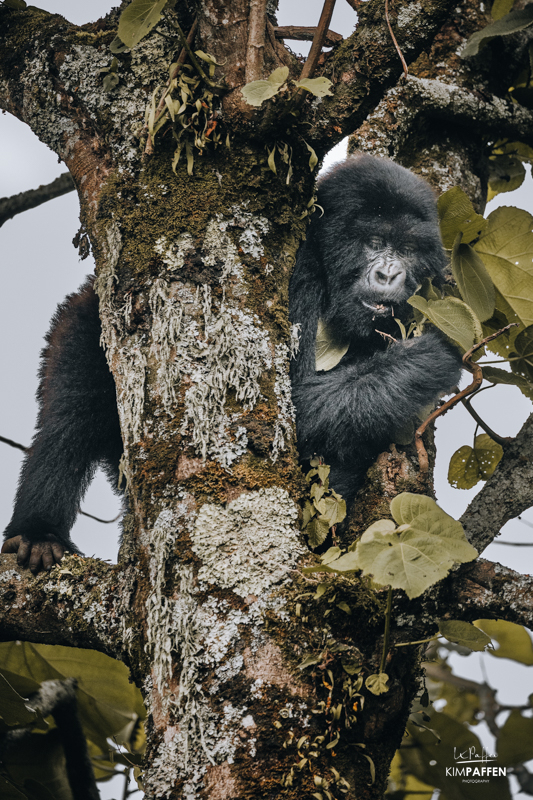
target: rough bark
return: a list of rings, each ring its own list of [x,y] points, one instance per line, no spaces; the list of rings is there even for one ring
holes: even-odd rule
[[[333,96],[292,105],[285,92],[259,110],[246,105],[240,90],[246,80],[265,78],[278,66],[289,64],[293,80],[300,77],[300,63],[269,33],[262,1],[197,2],[198,28],[195,46],[215,56],[215,81],[224,83],[214,118],[232,146],[195,152],[193,176],[188,174],[185,155],[172,171],[172,136],[158,132],[150,158],[138,138],[154,88],[165,83],[179,42],[153,34],[119,61],[119,85],[105,94],[101,70],[109,66],[119,12],[83,29],[33,7],[21,12],[0,8],[0,105],[26,123],[67,165],[79,192],[82,219],[95,255],[105,350],[116,384],[124,443],[129,505],[119,567],[71,557],[49,575],[35,579],[15,568],[13,556],[2,556],[0,637],[96,648],[125,661],[143,691],[149,715],[145,784],[147,798],[300,797],[326,787],[336,796],[347,780],[350,798],[379,799],[419,684],[419,656],[414,648],[398,648],[388,656],[391,690],[381,698],[365,692],[365,708],[349,718],[350,684],[341,657],[360,651],[366,675],[380,668],[385,597],[357,579],[336,581],[353,613],[314,595],[317,584],[299,571],[311,559],[297,526],[302,483],[292,431],[293,418],[288,374],[291,334],[287,313],[288,281],[315,186],[306,142],[321,156],[342,137],[358,128],[357,143],[398,157],[421,171],[452,140],[455,174],[463,164],[470,193],[482,203],[483,160],[472,155],[488,132],[472,120],[470,96],[436,84],[442,75],[422,74],[399,84],[402,67],[384,21],[381,0],[360,5],[358,29],[325,58],[322,72],[333,81]],[[453,603],[462,619],[482,615],[531,622],[530,581],[493,564],[458,569],[415,607],[399,599],[393,638],[431,633]],[[452,50],[485,21],[472,1],[424,0],[422,15],[418,4],[400,0],[391,5],[392,24],[407,61],[421,74],[431,48]],[[352,532],[387,514],[389,499],[403,489],[431,492],[431,483],[421,485],[412,453],[394,450],[381,456],[370,475],[371,490],[355,511]],[[419,105],[452,120],[444,133],[440,119],[413,134],[420,118],[404,109],[417,95]],[[372,136],[384,105],[395,103],[399,121],[386,141]],[[507,131],[524,131],[530,116],[518,108],[511,121],[491,93],[485,111],[500,109]],[[529,447],[525,433],[502,467],[510,488],[513,465]],[[483,505],[467,511],[469,533],[482,543]],[[519,499],[498,512],[502,521],[527,501],[523,469]],[[457,84],[476,82],[476,72],[453,62]],[[186,2],[175,6],[183,30],[190,30],[194,19]],[[322,659],[309,671],[298,666],[309,651]],[[273,147],[282,153],[274,175],[266,160]],[[451,178],[437,169],[429,177],[443,189]],[[368,756],[376,767],[376,780],[371,783]],[[489,483],[484,497],[499,499]]]

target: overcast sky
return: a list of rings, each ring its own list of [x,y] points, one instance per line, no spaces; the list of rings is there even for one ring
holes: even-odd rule
[[[0,353],[2,388],[0,395],[0,434],[27,444],[31,441],[36,412],[35,395],[38,360],[43,338],[56,305],[68,293],[76,290],[93,265],[90,259],[80,262],[71,242],[79,227],[77,198],[74,192],[8,221],[0,230],[0,249],[3,274],[0,314],[4,345]],[[7,115],[0,115],[0,198],[50,182],[66,169],[23,123]],[[438,423],[437,496],[442,507],[457,519],[477,490],[454,490],[447,484],[446,475],[450,455],[461,445],[471,443],[475,424],[461,405]],[[504,436],[516,434],[531,411],[531,404],[515,387],[499,387],[481,395],[474,405],[490,426]],[[85,553],[116,560],[118,525],[104,526],[80,516],[72,535]],[[0,531],[4,528],[10,517],[21,457],[19,451],[0,444]],[[112,7],[107,0],[41,0],[40,7],[59,13],[78,24],[97,19]],[[84,510],[109,519],[118,513],[119,503],[100,474],[93,484],[83,504]],[[279,24],[316,24],[323,0],[288,1],[280,3]],[[483,555],[523,572],[533,572],[533,553],[528,548],[515,548],[492,544]],[[499,205],[516,205],[533,213],[533,184],[529,175],[522,188],[512,194],[501,195],[491,203],[488,210]],[[338,2],[330,28],[346,36],[350,34],[355,23],[355,14],[347,3]],[[510,703],[512,688],[521,690],[519,700],[525,700],[524,673],[511,662],[505,662],[507,687],[503,695]],[[507,524],[502,538],[514,541],[530,541],[533,531],[517,520]],[[340,145],[328,160],[344,158],[346,145]],[[304,43],[293,43],[296,50],[305,47]],[[523,516],[533,522],[531,510]]]

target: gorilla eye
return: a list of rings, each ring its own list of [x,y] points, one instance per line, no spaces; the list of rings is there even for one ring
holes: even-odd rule
[[[405,245],[407,246],[400,247],[399,250],[400,255],[407,257],[410,257],[414,255],[414,247],[410,245]]]
[[[371,248],[375,250],[379,250],[384,249],[385,245],[385,243],[383,239],[379,237],[372,237],[369,243]]]

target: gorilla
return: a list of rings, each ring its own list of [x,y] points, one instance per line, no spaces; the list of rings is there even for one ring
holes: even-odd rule
[[[304,462],[317,454],[330,466],[330,485],[350,506],[370,464],[393,440],[396,432],[415,420],[422,409],[452,388],[460,379],[461,353],[436,330],[426,332],[420,337],[403,340],[395,318],[407,320],[413,311],[406,302],[425,278],[432,278],[435,284],[443,281],[446,259],[440,237],[435,197],[428,183],[393,162],[365,155],[353,156],[329,170],[318,182],[317,205],[304,244],[300,247],[289,290],[291,322],[299,326],[300,347],[291,365],[292,396],[296,412],[297,441],[300,457]],[[317,369],[316,354],[318,324],[327,331],[330,340],[342,357],[331,369]]]
[[[391,442],[395,430],[456,383],[460,373],[460,354],[436,332],[390,345],[382,333],[396,338],[399,330],[392,316],[406,314],[406,300],[426,276],[442,278],[445,260],[438,229],[435,201],[431,188],[408,171],[388,161],[358,155],[333,169],[319,182],[318,201],[324,212],[313,216],[307,239],[300,249],[290,288],[290,321],[301,326],[300,350],[292,366],[293,398],[297,415],[297,432],[300,455],[303,460],[318,452],[331,467],[330,485],[351,502],[372,459]],[[114,382],[100,343],[101,326],[92,278],[76,293],[67,298],[55,314],[43,353],[38,394],[40,408],[36,435],[22,468],[12,519],[7,527],[2,552],[17,553],[17,561],[37,573],[60,561],[65,551],[80,552],[69,536],[80,502],[98,464],[102,465],[116,488],[122,448]],[[319,321],[346,352],[338,364],[328,371],[316,370],[315,343]]]

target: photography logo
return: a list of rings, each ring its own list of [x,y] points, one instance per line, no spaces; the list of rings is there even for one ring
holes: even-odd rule
[[[491,753],[483,747],[479,754],[474,746],[472,746],[464,750],[460,750],[454,746],[454,765],[446,768],[446,777],[461,777],[463,783],[489,783],[491,778],[506,776],[507,772],[505,767],[496,766],[494,762],[497,760],[497,755]]]

